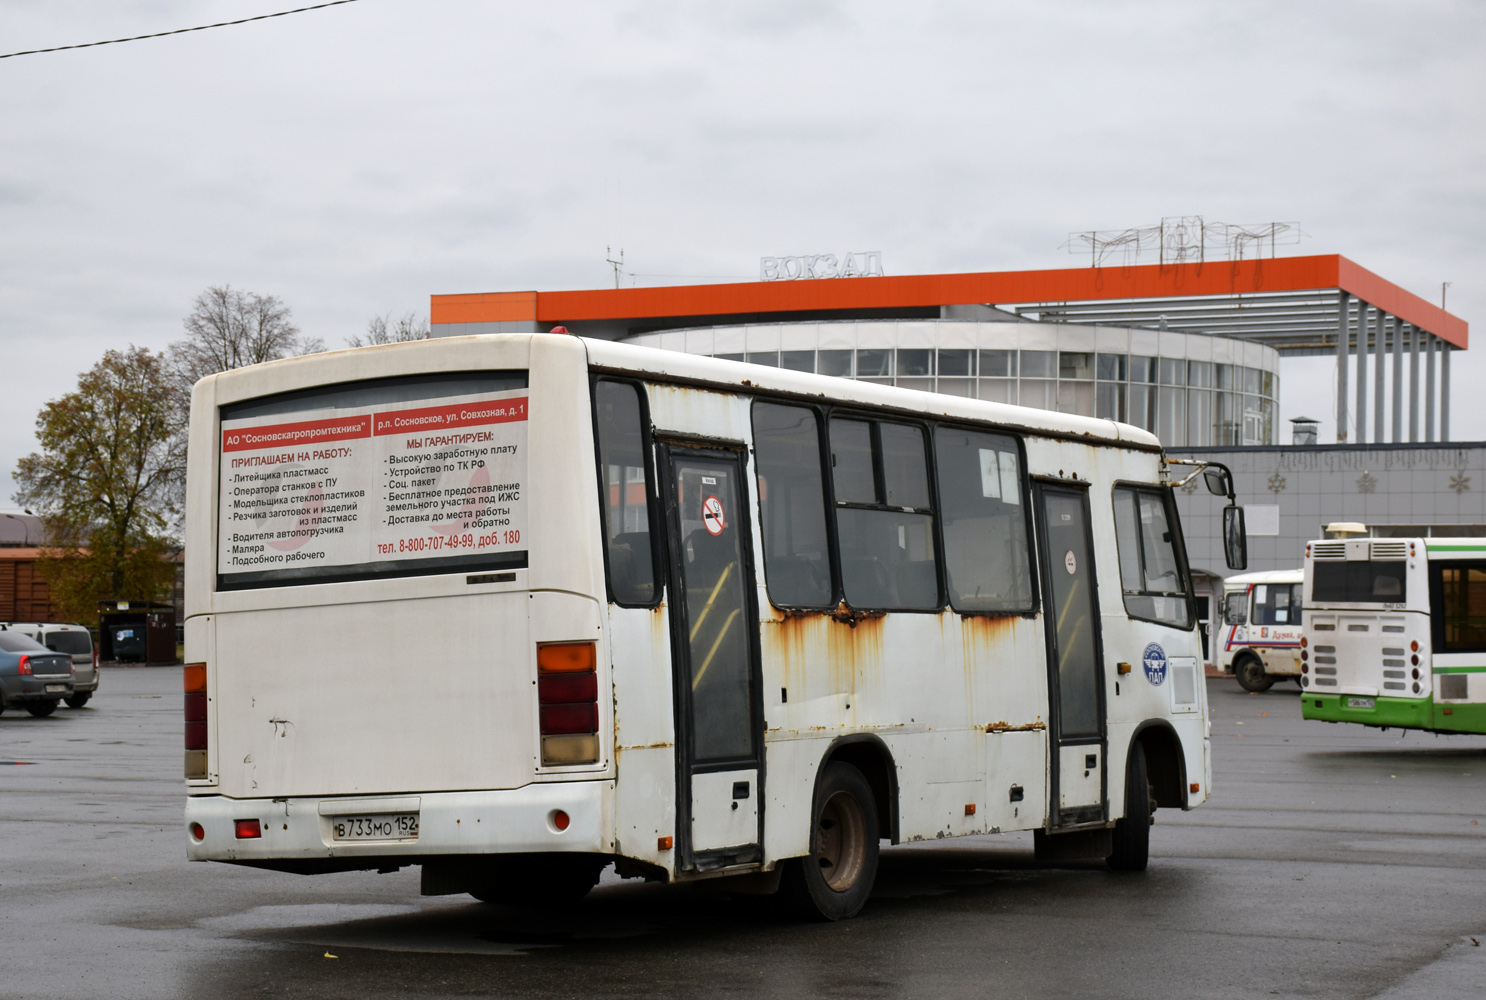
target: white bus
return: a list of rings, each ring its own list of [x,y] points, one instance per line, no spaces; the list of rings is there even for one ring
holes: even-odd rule
[[[1217,657],[1220,671],[1234,675],[1241,687],[1254,693],[1268,690],[1277,679],[1290,678],[1298,682],[1301,676],[1301,592],[1303,570],[1296,569],[1236,574],[1223,581],[1222,625],[1219,634],[1221,642]]]
[[[421,865],[424,893],[469,892],[486,901],[581,897],[609,862],[623,875],[672,882],[734,875],[738,891],[779,892],[801,911],[831,919],[853,915],[871,892],[880,838],[898,842],[1031,829],[1043,857],[1102,857],[1118,868],[1144,868],[1152,808],[1197,806],[1211,783],[1200,647],[1182,538],[1161,449],[1151,434],[1116,423],[560,335],[466,336],[293,358],[201,380],[193,395],[187,519],[186,742],[188,856],[304,873]],[[1207,467],[1208,486],[1232,494],[1226,469]],[[1230,514],[1232,550],[1241,549],[1241,521]]]
[[[1313,541],[1306,546],[1304,627],[1302,656],[1303,718],[1335,722],[1352,722],[1377,727],[1411,728],[1441,733],[1486,733],[1486,538],[1454,537],[1410,538],[1340,538]],[[1346,525],[1347,530],[1363,531],[1362,525]]]

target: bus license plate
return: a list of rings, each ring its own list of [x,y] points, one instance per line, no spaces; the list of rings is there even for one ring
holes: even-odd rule
[[[394,840],[417,839],[420,815],[413,813],[334,817],[332,824],[332,835],[334,840]]]
[[[1347,707],[1361,709],[1375,709],[1375,699],[1370,697],[1349,697],[1347,700]]]
[[[47,684],[45,687],[45,693],[66,693],[66,684]]]

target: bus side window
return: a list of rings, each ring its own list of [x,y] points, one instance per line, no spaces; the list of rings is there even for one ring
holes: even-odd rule
[[[833,590],[829,557],[824,482],[820,448],[819,421],[815,412],[807,407],[759,402],[753,406],[754,446],[762,524],[762,538],[766,584],[771,602],[782,608],[826,608],[832,605]],[[871,476],[870,454],[868,450],[866,470],[870,490]]]
[[[940,608],[924,434],[919,426],[833,417],[829,424],[842,585],[846,602],[854,608],[881,610],[936,610]]]
[[[1016,441],[1012,438],[941,426],[934,433],[949,604],[958,612],[1024,612],[1032,610],[1033,598],[1026,514]]]
[[[648,607],[656,598],[655,561],[651,537],[649,499],[652,493],[645,463],[645,441],[637,386],[600,379],[595,386],[596,419],[603,492],[602,510],[611,594],[617,604]]]
[[[1172,522],[1174,508],[1169,505],[1169,497],[1164,490],[1117,487],[1113,495],[1117,542],[1125,607],[1129,615],[1183,629],[1191,628],[1188,588],[1181,571]]]

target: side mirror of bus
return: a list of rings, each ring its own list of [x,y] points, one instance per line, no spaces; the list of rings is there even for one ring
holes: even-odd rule
[[[1229,569],[1236,570],[1243,570],[1247,568],[1247,541],[1243,508],[1236,505],[1228,505],[1223,510],[1223,537],[1226,562]]]
[[[1232,483],[1227,469],[1220,467],[1209,466],[1203,470],[1204,482],[1210,493],[1217,496],[1227,497],[1232,495]]]

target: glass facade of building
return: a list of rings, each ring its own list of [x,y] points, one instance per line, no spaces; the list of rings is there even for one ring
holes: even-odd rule
[[[1235,446],[1276,443],[1277,353],[1263,345],[1197,334],[1063,325],[943,320],[937,321],[804,323],[711,328],[641,335],[629,342],[733,360],[1122,421],[1152,431],[1169,447]]]

